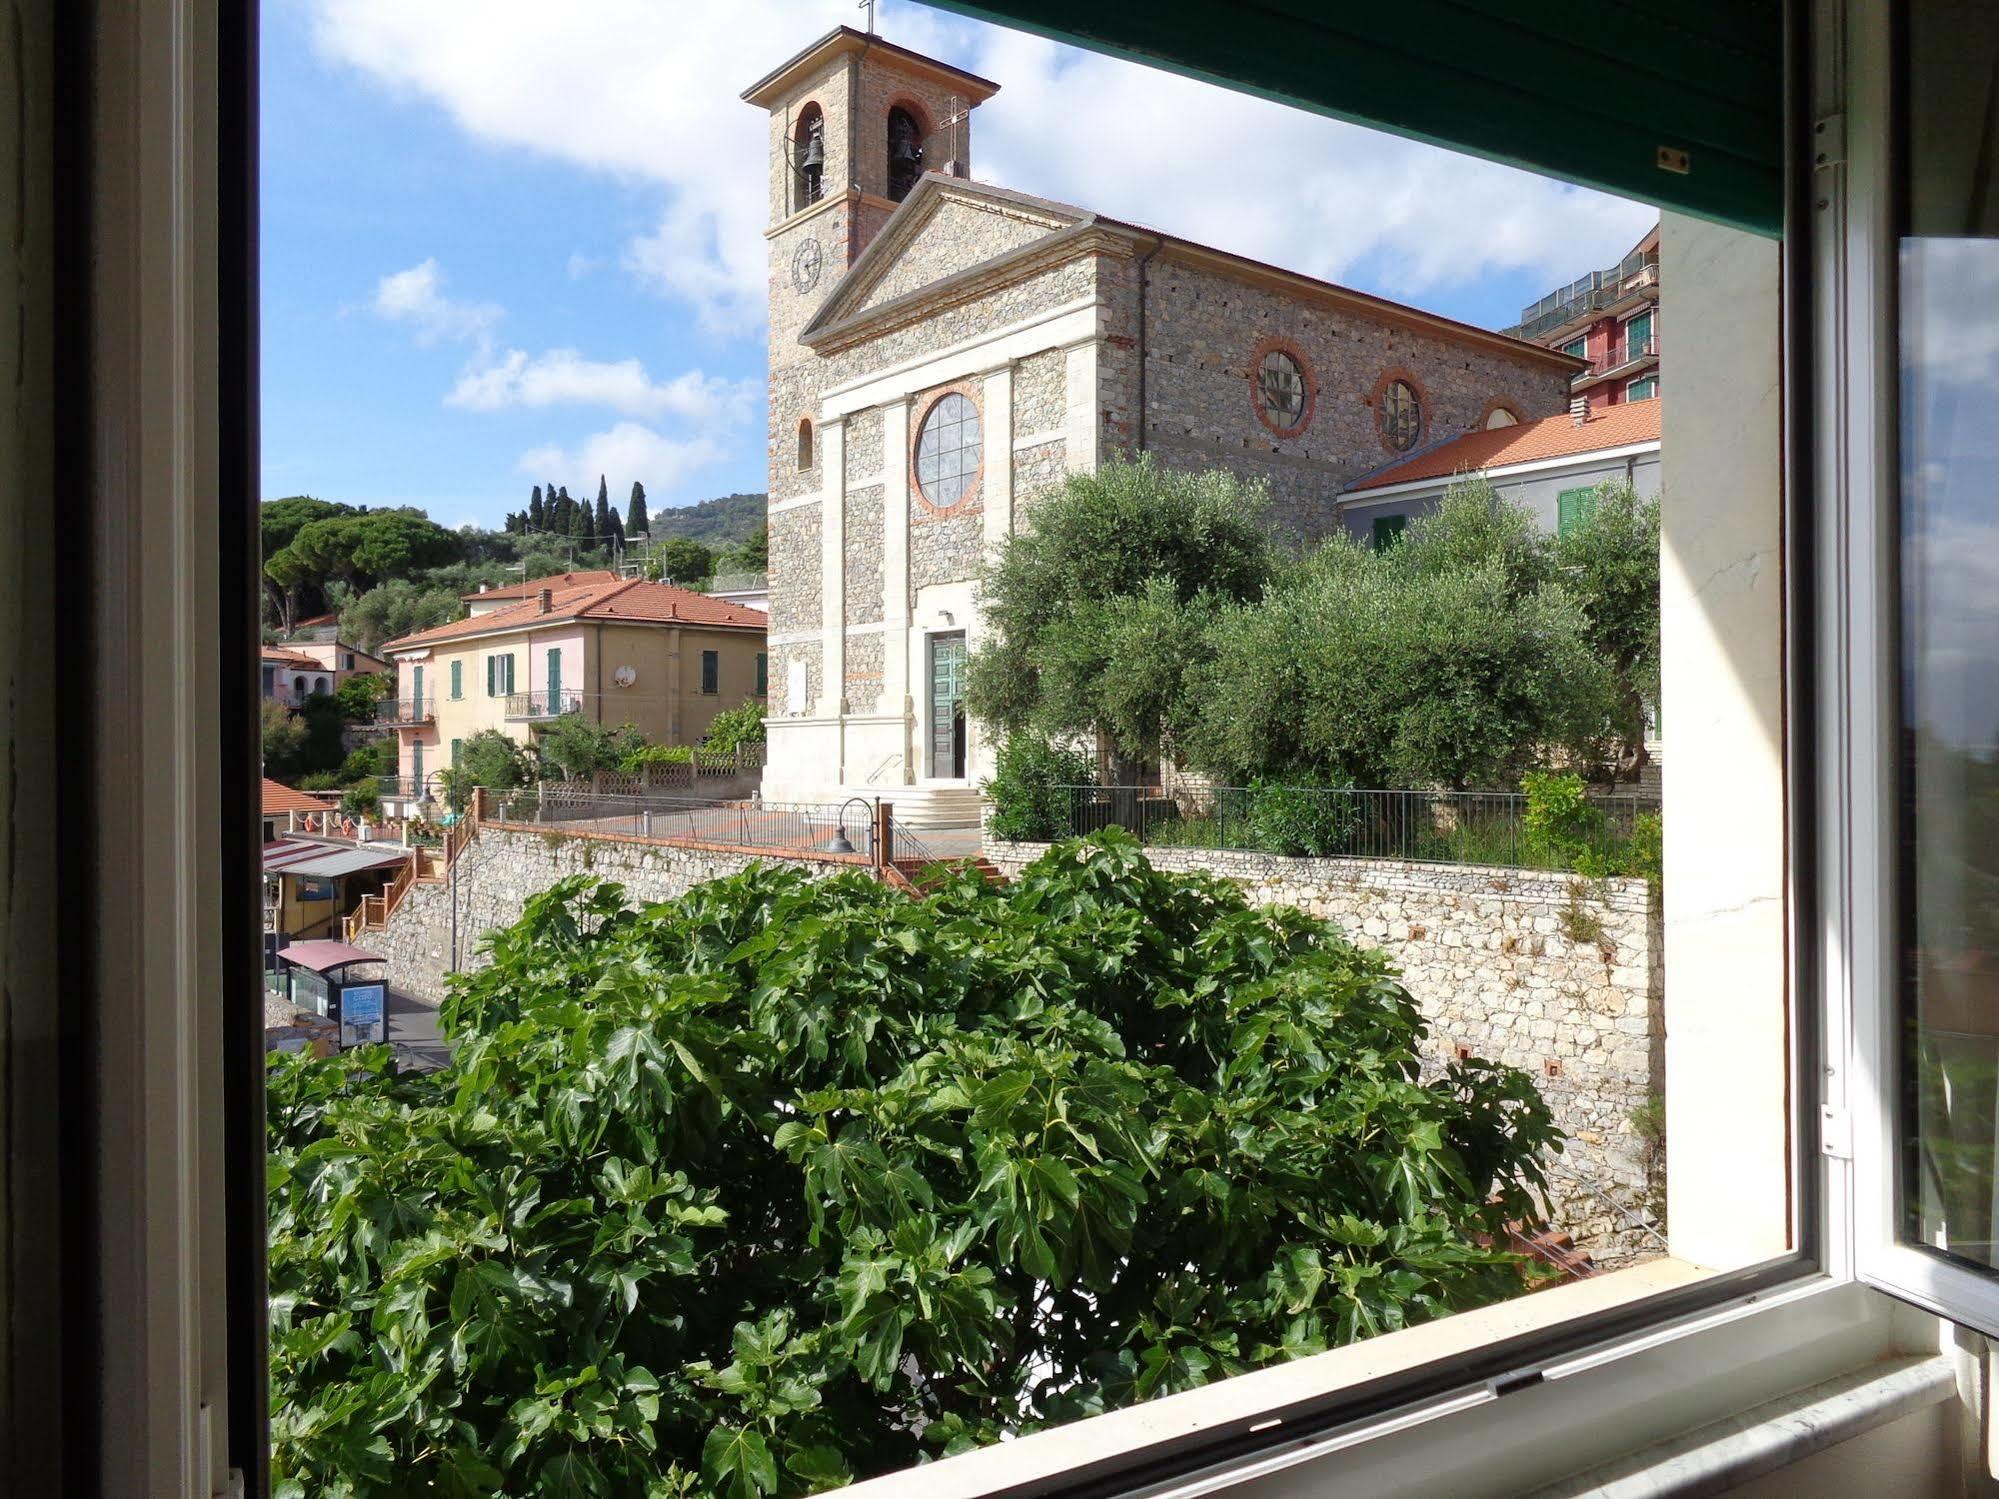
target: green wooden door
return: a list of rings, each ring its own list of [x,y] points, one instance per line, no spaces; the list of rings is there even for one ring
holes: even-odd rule
[[[963,705],[963,679],[966,655],[966,638],[963,632],[930,636],[931,668],[930,719],[930,772],[933,777],[962,779],[966,773],[965,745],[966,729]]]
[[[562,694],[562,653],[560,648],[549,648],[547,652],[547,713],[559,714],[563,711]]]
[[[417,665],[412,668],[412,718],[420,721],[424,692],[424,666]]]

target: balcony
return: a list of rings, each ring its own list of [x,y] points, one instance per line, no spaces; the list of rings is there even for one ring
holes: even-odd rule
[[[1521,323],[1501,331],[1510,336],[1537,343],[1547,341],[1567,324],[1626,311],[1642,300],[1657,300],[1660,281],[1658,260],[1633,255],[1616,267],[1592,273],[1523,309]]]
[[[1589,369],[1576,376],[1573,385],[1574,389],[1581,390],[1607,379],[1634,372],[1658,361],[1658,339],[1654,336],[1643,339],[1625,340],[1610,346],[1591,360]]]
[[[541,690],[508,694],[505,714],[506,720],[532,722],[550,720],[567,713],[581,712],[585,694],[579,690],[567,689]]]
[[[408,699],[383,699],[375,705],[374,725],[378,726],[401,727],[413,727],[435,722],[435,701],[430,697]]]

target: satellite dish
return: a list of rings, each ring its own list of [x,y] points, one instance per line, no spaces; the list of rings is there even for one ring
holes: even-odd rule
[[[635,668],[629,665],[621,665],[614,670],[613,675],[614,684],[621,688],[630,687],[636,680],[636,673]]]

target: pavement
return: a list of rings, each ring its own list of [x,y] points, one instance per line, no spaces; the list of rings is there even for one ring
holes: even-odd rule
[[[437,1007],[415,997],[391,990],[386,1003],[386,1040],[396,1051],[400,1061],[422,1070],[436,1070],[449,1062],[449,1049],[441,1036]]]

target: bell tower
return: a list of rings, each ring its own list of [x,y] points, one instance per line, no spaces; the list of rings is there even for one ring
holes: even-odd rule
[[[767,160],[770,393],[769,492],[772,501],[818,488],[818,448],[808,428],[818,395],[810,373],[818,358],[798,343],[798,333],[926,170],[970,176],[970,110],[997,92],[997,84],[858,30],[842,26],[824,36],[746,90],[742,99],[768,112]]]

